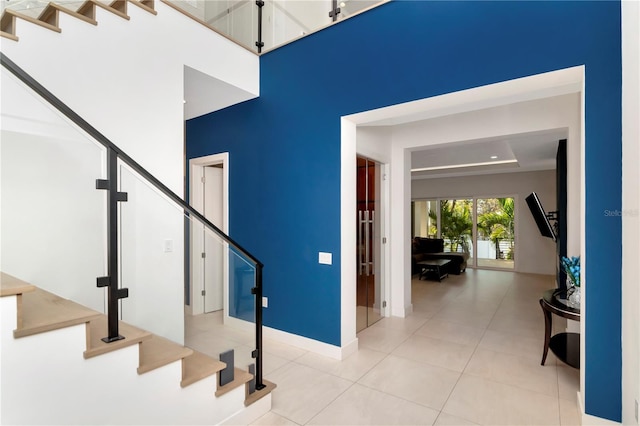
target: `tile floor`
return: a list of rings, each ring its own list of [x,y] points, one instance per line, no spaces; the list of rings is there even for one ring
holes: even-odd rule
[[[538,301],[543,291],[554,286],[552,277],[519,273],[469,269],[459,276],[452,275],[440,282],[413,279],[412,284],[413,315],[406,318],[385,318],[359,334],[359,351],[341,362],[266,339],[264,343],[264,377],[278,385],[273,394],[272,411],[256,421],[255,425],[474,425],[580,425],[576,402],[579,385],[579,371],[565,365],[550,353],[545,366],[540,366],[543,336],[543,317]],[[187,318],[187,346],[214,355],[233,346],[236,350],[236,365],[249,364],[253,334],[228,330],[222,326],[219,313]],[[554,329],[559,332],[564,326],[563,320],[554,315]]]

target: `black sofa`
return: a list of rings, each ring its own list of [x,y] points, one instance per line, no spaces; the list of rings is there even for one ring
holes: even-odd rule
[[[421,268],[416,264],[422,260],[447,259],[451,261],[448,265],[448,273],[458,275],[466,270],[467,262],[470,253],[458,252],[444,252],[444,239],[415,237],[412,241],[412,274],[417,274],[421,272]]]

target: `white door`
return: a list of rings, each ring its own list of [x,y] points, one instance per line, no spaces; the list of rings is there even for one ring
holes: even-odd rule
[[[223,258],[224,250],[223,241],[216,235],[210,231],[204,230],[204,271],[203,275],[204,279],[204,312],[211,312],[223,309]],[[222,167],[210,166],[204,167],[204,184],[203,188],[204,208],[204,216],[215,225],[219,228],[223,230],[223,171]]]

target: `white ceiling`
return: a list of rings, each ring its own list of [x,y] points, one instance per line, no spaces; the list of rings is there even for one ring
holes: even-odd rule
[[[256,98],[256,95],[241,89],[190,67],[184,65],[184,116],[186,120],[210,113],[250,99]]]
[[[497,173],[504,173],[554,169],[558,141],[567,137],[566,128],[541,132],[530,133],[492,139],[467,141],[455,144],[449,144],[445,147],[440,146],[430,147],[414,150],[411,155],[411,169],[430,168],[441,168],[437,170],[419,171],[412,172],[412,179],[434,178]],[[505,164],[504,161],[516,161]],[[498,157],[492,160],[492,156]]]

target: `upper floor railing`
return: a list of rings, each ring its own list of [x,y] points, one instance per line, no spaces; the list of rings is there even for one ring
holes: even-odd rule
[[[246,48],[257,53],[268,51],[374,7],[390,0],[210,0],[161,0]],[[0,0],[2,11],[6,8],[37,18],[47,5],[50,0]],[[76,0],[55,0],[54,2],[75,11],[85,2]],[[123,0],[97,0],[105,4],[112,4]],[[153,0],[146,1],[152,4]]]

